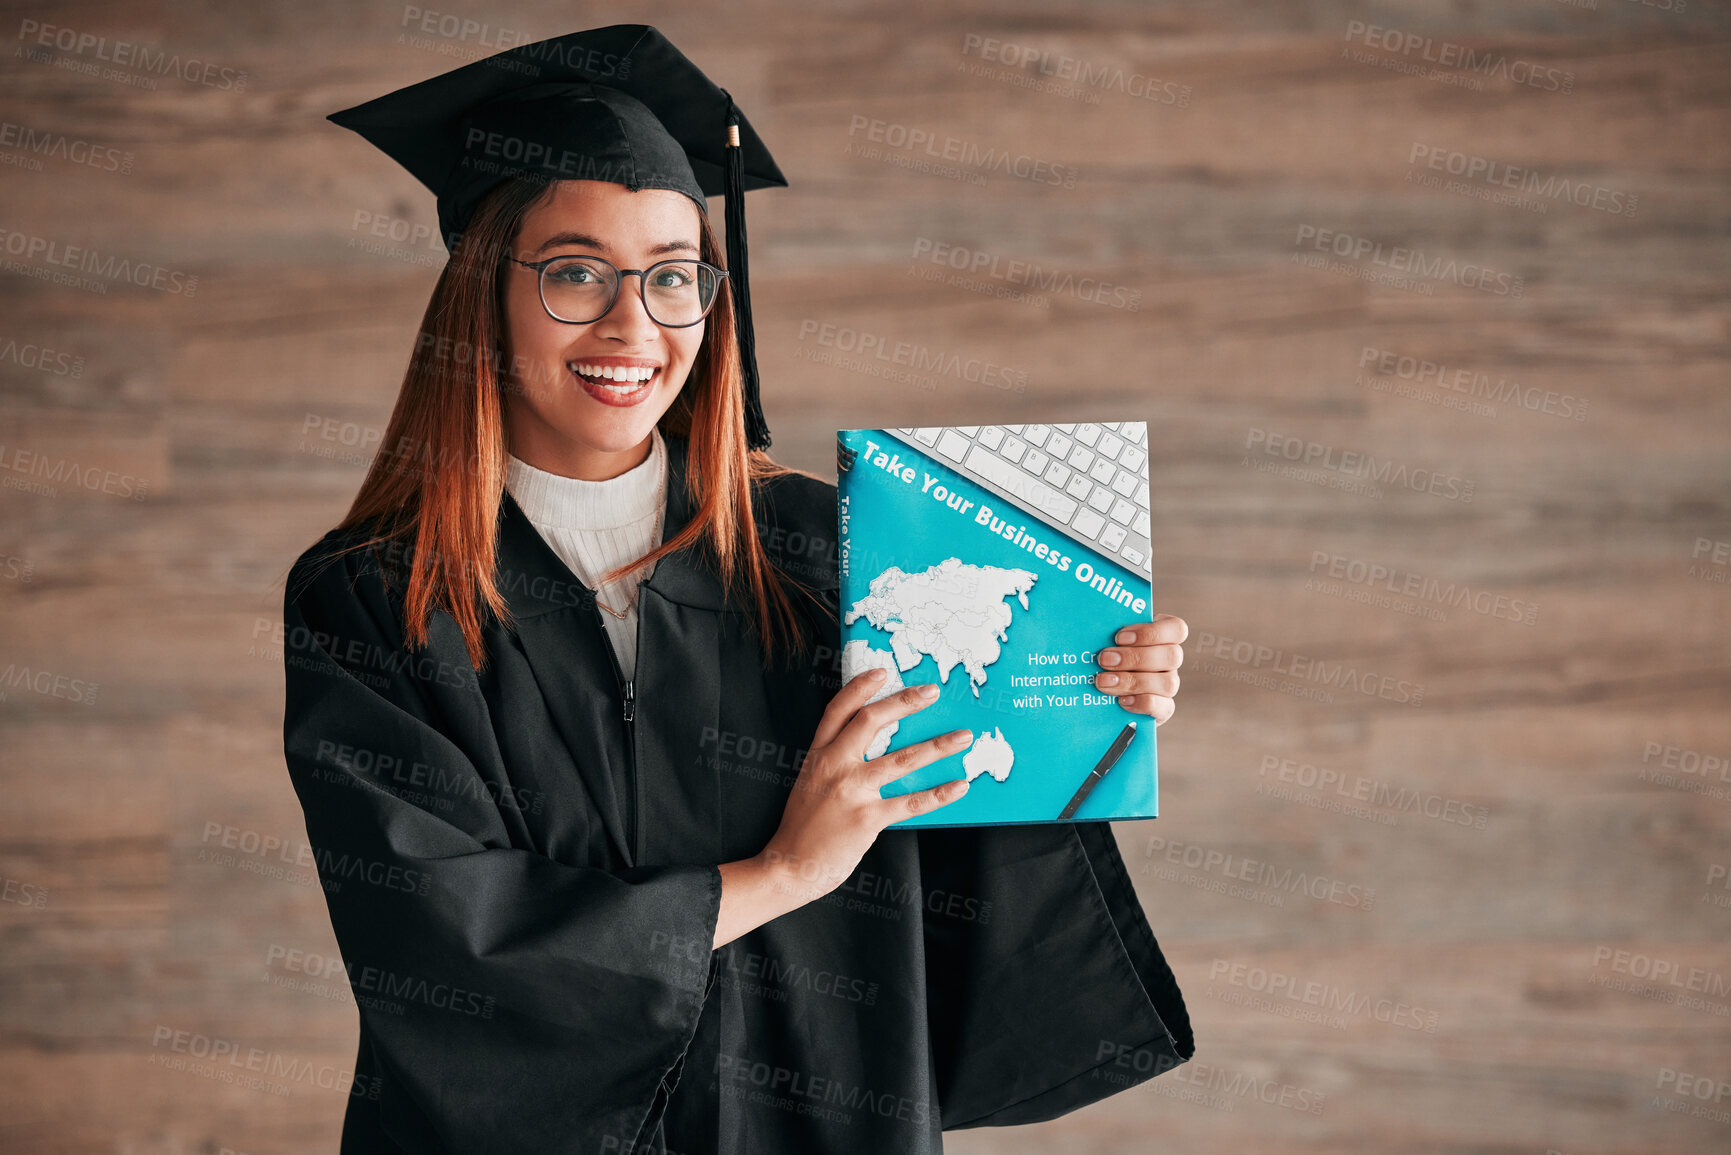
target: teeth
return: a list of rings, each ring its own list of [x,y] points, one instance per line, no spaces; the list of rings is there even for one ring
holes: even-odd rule
[[[626,383],[634,383],[646,381],[653,377],[657,370],[652,367],[596,366],[572,363],[567,366],[583,376]]]

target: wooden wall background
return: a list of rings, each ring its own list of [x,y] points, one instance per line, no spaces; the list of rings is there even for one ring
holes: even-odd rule
[[[768,408],[782,459],[829,475],[835,427],[1129,416],[1151,421],[1157,606],[1192,623],[1180,712],[1161,732],[1164,817],[1116,831],[1192,1010],[1200,1048],[1194,1065],[1045,1126],[952,1135],[955,1152],[1693,1152],[1731,1149],[1731,1101],[1693,1098],[1731,1077],[1731,562],[1731,52],[1723,3],[885,3],[496,5],[451,13],[534,39],[613,21],[654,22],[737,95],[793,183],[752,197],[753,271]],[[419,33],[413,6],[380,3],[44,3],[4,6],[0,121],[59,144],[46,155],[0,146],[0,690],[0,1150],[51,1154],[334,1151],[344,1093],[302,1084],[286,1098],[158,1066],[166,1028],[347,1069],[356,1011],[340,993],[292,989],[283,952],[335,950],[320,893],[277,854],[213,860],[225,836],[305,839],[280,753],[281,667],[272,639],[287,564],[347,508],[366,456],[354,440],[384,425],[441,250],[356,231],[357,214],[433,227],[433,204],[416,183],[322,115],[486,52],[480,34]],[[1042,306],[911,276],[921,238],[1120,284],[1141,294],[1136,312],[1060,293]],[[847,153],[856,116],[1075,167],[1070,189],[996,173],[963,181]],[[821,324],[990,359],[1028,374],[1020,395],[942,375],[918,388],[819,361]],[[1251,467],[1270,434],[1473,483],[1471,501],[1386,487],[1380,498]],[[1307,226],[1488,268],[1522,284],[1520,297],[1420,275],[1418,289],[1367,281],[1385,266],[1347,257],[1344,271],[1295,264]],[[1600,207],[1529,193],[1542,212],[1421,183],[1415,145],[1602,189]],[[1507,598],[1414,614],[1310,586],[1338,557]],[[1106,90],[1092,101],[1032,86],[1038,70],[981,60],[985,37],[1157,78],[1171,103]],[[1360,365],[1369,347],[1516,384],[1521,397],[1476,413]],[[1354,21],[1490,55],[1518,73],[1473,87],[1387,67],[1424,56],[1364,45]],[[1387,696],[1302,697],[1303,677],[1234,660],[1240,642],[1409,684]],[[1211,850],[1337,881],[1374,903],[1226,892]],[[39,50],[42,24],[210,62],[211,83],[98,60],[103,49]],[[168,288],[44,281],[67,245],[164,269]],[[1338,1021],[1313,1022],[1242,1001],[1262,979],[1243,964],[1349,999]],[[1323,771],[1453,806],[1433,817],[1302,786]],[[112,470],[52,495],[23,489],[43,464]],[[1232,1091],[1233,1079],[1302,1096],[1310,1113]]]

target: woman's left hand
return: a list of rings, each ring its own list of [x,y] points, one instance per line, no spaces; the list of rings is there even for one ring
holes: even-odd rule
[[[1117,696],[1119,706],[1131,711],[1151,715],[1158,726],[1173,716],[1180,680],[1177,672],[1183,661],[1182,643],[1189,635],[1185,620],[1168,614],[1155,614],[1152,621],[1135,623],[1118,630],[1113,646],[1096,651],[1095,660],[1103,669],[1095,678],[1095,686],[1102,693]]]

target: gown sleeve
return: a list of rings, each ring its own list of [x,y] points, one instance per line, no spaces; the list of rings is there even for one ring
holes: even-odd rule
[[[292,569],[285,598],[285,754],[361,1018],[362,1048],[353,1095],[376,1100],[376,1130],[406,1152],[632,1151],[656,1132],[716,976],[711,949],[722,887],[716,866],[678,865],[611,870],[562,862],[513,845],[511,815],[499,804],[497,783],[506,781],[482,693],[453,621],[436,613],[428,648],[405,651],[397,612],[376,568],[357,553],[322,563],[311,550]],[[408,780],[439,782],[435,792],[398,791],[379,785],[381,758],[413,769]],[[357,1103],[351,1100],[343,1150],[348,1151]]]
[[[928,1005],[943,1130],[1048,1121],[1156,1076],[1192,1058],[1194,1042],[1182,994],[1144,916],[1108,822],[1095,821],[919,830]]]

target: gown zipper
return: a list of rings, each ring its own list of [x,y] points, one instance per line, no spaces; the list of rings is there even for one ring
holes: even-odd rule
[[[591,596],[591,612],[610,659],[621,696],[621,716],[625,724],[624,731],[631,782],[627,821],[627,839],[632,855],[632,866],[641,861],[642,854],[639,816],[641,779],[636,763],[634,726],[636,698],[634,680],[625,678],[614,647],[598,608]],[[638,626],[641,631],[641,611]]]

